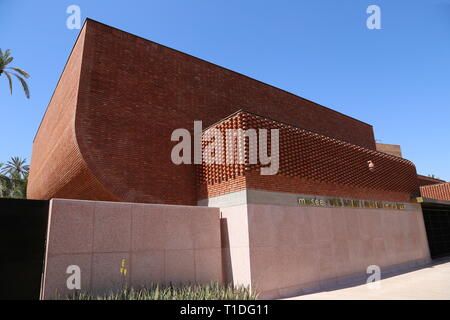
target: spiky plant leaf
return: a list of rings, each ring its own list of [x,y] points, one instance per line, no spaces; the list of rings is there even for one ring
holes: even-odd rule
[[[171,284],[163,286],[157,285],[151,285],[146,288],[124,288],[123,290],[103,295],[96,295],[81,291],[67,297],[67,299],[74,300],[255,300],[258,296],[257,292],[247,287],[235,287],[231,285],[224,285],[215,283],[198,285],[176,286]]]

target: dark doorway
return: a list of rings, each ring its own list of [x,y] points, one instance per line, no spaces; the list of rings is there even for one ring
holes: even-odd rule
[[[433,259],[446,256],[450,256],[450,205],[426,202],[422,204],[423,214],[431,256]]]
[[[0,199],[0,300],[30,300],[39,299],[41,281],[41,277],[43,269],[48,213],[49,201],[22,200],[10,199]]]

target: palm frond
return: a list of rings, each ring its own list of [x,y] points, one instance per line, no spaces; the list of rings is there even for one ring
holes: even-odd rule
[[[4,67],[12,62],[14,59],[13,57],[10,57],[8,58],[4,61],[3,66]]]
[[[10,169],[5,167],[1,168],[0,173],[0,177],[5,176],[9,173]]]
[[[13,91],[12,86],[12,80],[10,75],[7,71],[3,71],[4,75],[5,74],[8,79],[9,83],[10,92],[12,95],[12,89]]]
[[[6,175],[10,178],[14,180],[16,180],[27,179],[29,171],[29,166],[30,165],[26,164],[27,160],[26,158],[14,157],[12,157],[10,161],[9,161],[1,167],[0,168],[0,174]]]
[[[5,53],[3,54],[3,58],[6,60],[10,55],[10,49],[6,49]]]
[[[12,61],[10,55],[10,50],[8,49],[3,53],[0,48],[0,68],[2,68],[3,69],[6,65]],[[7,61],[10,60],[9,62]]]
[[[8,48],[4,53],[0,48],[0,77],[4,73],[7,78],[9,83],[10,93],[12,94],[13,89],[12,84],[12,75],[16,77],[20,82],[23,88],[25,94],[28,99],[30,98],[30,91],[27,82],[24,80],[29,78],[31,76],[27,72],[22,69],[14,67],[5,67],[9,64],[15,59],[10,56],[10,51]],[[11,71],[5,71],[9,69]]]
[[[15,71],[21,75],[22,76],[26,78],[29,78],[30,76],[27,72],[19,68],[12,67],[9,67],[5,69],[10,69]]]
[[[25,94],[28,99],[30,98],[30,94],[28,86],[26,82],[22,77],[18,75],[13,73],[13,74],[21,83]]]

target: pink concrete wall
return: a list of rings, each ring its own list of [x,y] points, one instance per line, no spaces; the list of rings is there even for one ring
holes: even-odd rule
[[[121,288],[126,284],[135,288],[155,283],[203,283],[213,281],[249,286],[260,292],[262,298],[274,298],[306,293],[312,290],[326,289],[357,277],[367,277],[366,270],[369,265],[379,265],[383,273],[399,268],[406,268],[422,265],[430,261],[430,257],[421,208],[416,204],[407,204],[404,211],[380,209],[336,208],[322,208],[257,204],[247,204],[221,208],[196,207],[65,200],[55,199],[51,200],[45,270],[41,296],[45,299],[54,298],[57,292],[62,296],[72,293],[66,288],[67,266],[76,265],[81,268],[81,280],[82,290],[102,293]],[[124,260],[127,271],[126,276],[119,271]]]
[[[236,207],[222,208],[221,213],[222,252],[224,272],[224,280],[228,283],[232,283],[236,285],[241,285],[250,286],[251,282],[250,255],[249,250],[250,244],[248,218],[247,209],[246,205]]]
[[[50,207],[46,261],[41,296],[44,300],[54,298],[56,293],[65,296],[73,291],[67,290],[66,281],[69,276],[66,272],[67,266],[76,265],[81,268],[81,289],[98,293],[102,293],[121,288],[125,285],[137,287],[155,283],[204,283],[213,281],[222,282],[222,268],[219,209],[215,208],[102,202],[52,199]],[[126,275],[120,272],[122,261],[125,261]]]
[[[377,209],[333,208],[318,208],[246,204],[222,209],[222,216],[228,219],[227,228],[230,239],[230,255],[224,249],[224,259],[229,261],[224,265],[232,266],[233,274],[226,277],[236,284],[251,285],[260,292],[262,298],[273,298],[305,293],[315,290],[325,289],[348,282],[350,279],[361,278],[367,279],[366,269],[370,265],[379,265],[382,273],[391,272],[397,268],[407,268],[425,264],[431,260],[420,206],[411,205],[404,211]],[[245,277],[241,276],[242,270],[234,267],[242,261],[251,269],[245,271]],[[239,270],[237,277],[233,277],[235,269]]]

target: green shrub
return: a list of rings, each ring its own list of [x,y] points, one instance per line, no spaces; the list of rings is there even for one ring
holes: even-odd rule
[[[85,292],[78,292],[66,298],[69,300],[254,300],[258,297],[256,292],[246,287],[237,287],[221,285],[217,283],[210,283],[212,284],[200,285],[179,286],[169,285],[167,286],[155,285],[145,288],[141,288],[137,289],[131,288],[103,295],[96,295]]]

